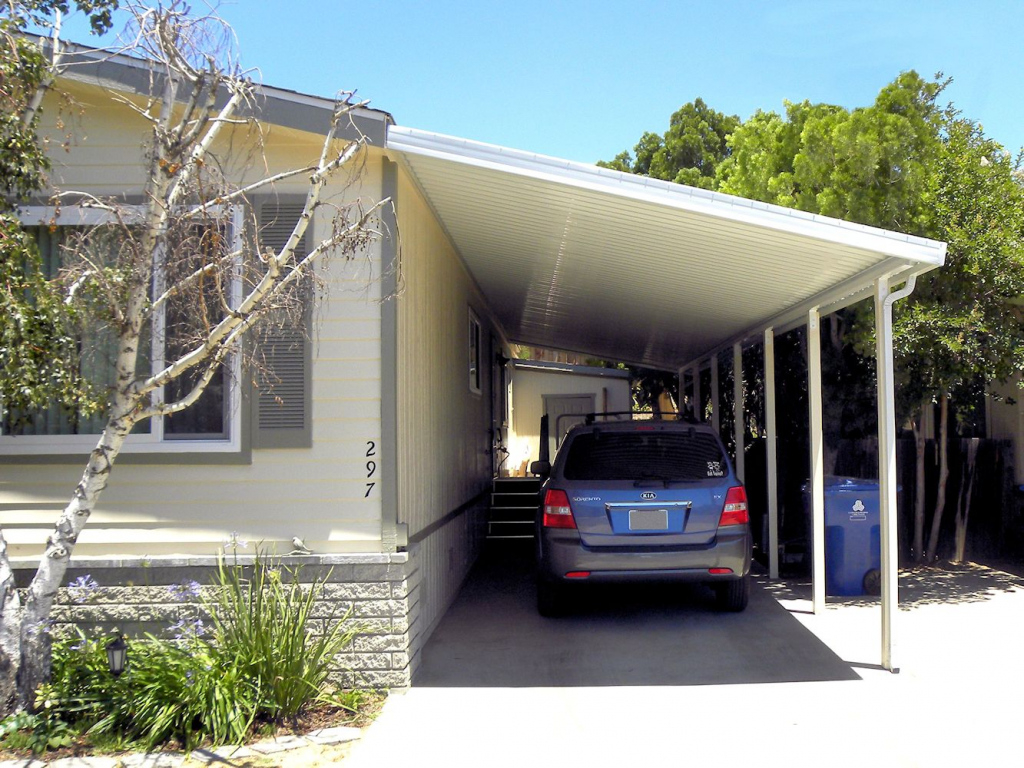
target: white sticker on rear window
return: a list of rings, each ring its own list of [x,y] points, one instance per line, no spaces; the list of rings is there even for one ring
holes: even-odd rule
[[[721,466],[721,462],[717,461],[707,461],[707,477],[723,477],[725,473]]]

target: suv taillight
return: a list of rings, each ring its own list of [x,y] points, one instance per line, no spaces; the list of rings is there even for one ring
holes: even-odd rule
[[[544,496],[542,523],[543,527],[576,529],[576,526],[567,495],[564,491],[549,489]]]
[[[729,489],[726,495],[725,502],[719,522],[719,527],[726,526],[748,524],[749,518],[746,493],[743,486],[736,486]]]

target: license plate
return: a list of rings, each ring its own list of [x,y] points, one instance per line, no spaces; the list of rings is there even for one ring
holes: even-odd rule
[[[668,509],[629,509],[629,530],[634,531],[664,531],[668,530]]]

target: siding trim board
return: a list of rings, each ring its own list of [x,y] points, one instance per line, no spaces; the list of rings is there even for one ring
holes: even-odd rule
[[[489,497],[490,488],[478,494],[467,502],[461,505],[409,537],[409,545],[419,544],[437,531],[464,514],[480,506]]]
[[[399,504],[400,494],[398,464],[398,352],[399,348],[398,309],[398,291],[401,265],[399,232],[396,211],[398,203],[397,166],[385,158],[382,167],[382,198],[391,198],[391,205],[384,207],[381,212],[383,235],[381,243],[382,278],[381,325],[381,470],[382,548],[386,551],[394,551],[407,543],[407,527],[399,522]]]

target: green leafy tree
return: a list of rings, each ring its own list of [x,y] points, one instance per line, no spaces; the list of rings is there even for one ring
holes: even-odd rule
[[[95,406],[88,388],[78,375],[77,346],[68,326],[69,312],[52,286],[42,277],[39,254],[31,239],[24,232],[16,214],[17,203],[41,192],[50,163],[37,131],[42,95],[49,88],[60,68],[60,50],[55,39],[26,37],[27,26],[58,30],[61,16],[73,9],[67,0],[30,0],[6,3],[0,13],[0,44],[4,48],[0,61],[0,385],[6,409],[15,412],[55,401],[83,411]],[[99,33],[108,30],[116,0],[79,0],[73,7],[89,16],[93,29]]]
[[[717,167],[729,154],[728,137],[739,125],[739,117],[726,115],[710,108],[700,97],[694,101],[684,105],[671,116],[669,127],[664,136],[646,131],[634,148],[635,159],[627,152],[622,152],[611,161],[599,162],[600,166],[708,189],[714,188]]]
[[[940,408],[939,435],[939,490],[926,543],[923,519],[915,519],[914,550],[917,557],[931,563],[938,558],[943,511],[946,504],[946,480],[949,474],[948,446],[951,410],[956,410],[955,394],[980,382],[1003,381],[1024,370],[1024,318],[1018,300],[1024,293],[1024,195],[1019,166],[999,144],[984,135],[981,126],[950,109],[945,114],[942,147],[935,166],[932,202],[934,232],[948,243],[946,267],[929,275],[897,317],[894,340],[904,370],[901,382],[907,399],[916,400],[924,407],[936,401]],[[966,529],[967,513],[958,518],[958,527]],[[964,530],[958,530],[958,540],[963,540]]]
[[[59,73],[61,65],[59,30],[62,16],[73,9],[88,15],[94,32],[101,33],[109,29],[116,0],[77,0],[73,5],[65,0],[20,0],[5,3],[0,11],[0,130],[0,390],[8,415],[53,402],[87,413],[99,407],[94,394],[79,374],[78,346],[71,328],[75,312],[63,302],[59,287],[44,279],[38,250],[23,230],[17,214],[18,203],[43,191],[50,162],[37,130],[43,97]],[[15,696],[14,672],[18,671],[20,656],[20,603],[7,557],[7,543],[0,531],[0,711]],[[52,37],[34,38],[24,34],[30,26],[52,31]]]
[[[930,233],[930,200],[934,164],[940,148],[941,110],[935,102],[945,83],[924,80],[914,72],[904,73],[881,90],[873,105],[851,111],[830,104],[786,103],[786,116],[760,111],[733,132],[729,141],[731,153],[718,167],[717,188],[722,192],[874,226],[922,235]]]

